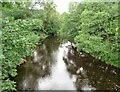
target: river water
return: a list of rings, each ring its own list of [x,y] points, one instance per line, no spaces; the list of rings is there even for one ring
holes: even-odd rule
[[[83,90],[81,91],[90,90],[120,90],[120,73],[120,69],[118,69],[112,66],[98,60],[88,54],[81,52],[78,53],[75,49],[72,48],[72,43],[71,43],[68,41],[64,41],[62,40],[58,37],[49,37],[45,39],[43,43],[37,46],[36,50],[31,57],[27,57],[26,60],[27,62],[18,67],[18,75],[13,79],[16,81],[17,85],[17,90]]]

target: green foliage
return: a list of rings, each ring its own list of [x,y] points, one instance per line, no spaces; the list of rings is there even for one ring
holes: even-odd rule
[[[45,16],[44,14],[45,18],[43,21],[44,27],[44,29],[47,35],[56,35],[58,30],[59,30],[59,24],[60,26],[59,20],[58,16],[59,18],[59,14],[56,12],[55,7],[55,3],[54,5],[53,0],[46,0],[48,1],[43,3],[44,10]]]
[[[13,90],[11,91],[15,90],[13,91],[17,90],[14,88],[16,87],[15,82],[8,79],[7,80],[3,80],[2,83],[1,87],[3,88],[1,89],[0,90],[3,91],[8,91],[6,92]]]
[[[15,90],[15,82],[14,82],[10,80],[9,81],[9,77],[15,77],[17,75],[17,71],[16,67],[22,63],[22,58],[31,54],[32,50],[35,45],[41,38],[41,41],[44,37],[37,34],[34,34],[36,33],[32,31],[35,29],[38,29],[39,31],[43,30],[43,21],[39,19],[32,19],[28,18],[29,16],[25,15],[29,13],[29,12],[26,13],[27,10],[26,9],[22,9],[14,7],[11,4],[11,7],[2,7],[3,11],[3,16],[4,14],[2,21],[2,45],[1,45],[3,48],[3,55],[0,55],[0,57],[2,60],[2,70],[1,79],[3,80],[2,83],[2,87],[1,91],[10,91]],[[7,3],[4,5],[8,4],[9,6],[9,3]],[[14,8],[11,8],[12,7]]]
[[[14,5],[13,2],[2,2],[2,8],[1,6],[2,12],[2,16],[3,14],[2,18],[5,18],[9,16],[10,18],[10,16],[15,18],[16,19],[24,19],[31,16],[32,15],[30,11],[31,10],[25,7],[23,7],[23,4],[18,2],[14,2],[16,3]],[[21,7],[20,8],[20,6],[21,6]]]
[[[32,51],[32,47],[34,47],[34,44],[38,42],[40,38],[39,36],[35,34],[32,30],[35,28],[42,28],[42,21],[35,19],[33,19],[29,20],[31,19],[22,20],[20,19],[16,20],[12,20],[8,18],[7,18],[3,20],[4,27],[2,31],[3,31],[2,34],[3,35],[2,42],[3,52],[4,58],[2,60],[2,78],[3,80],[8,78],[10,76],[15,77],[17,75],[17,71],[16,69],[17,65],[20,65],[21,63],[21,59],[26,56],[30,55],[31,51]],[[7,80],[6,79],[4,84],[4,80],[3,83],[3,89],[6,90],[7,90],[7,87],[10,91],[10,89],[13,90],[12,88],[13,83],[12,80],[9,84]],[[10,85],[11,82],[11,87]]]
[[[76,47],[80,48],[82,48],[77,45],[81,44],[84,45],[82,49],[84,51],[88,53],[90,53],[94,55],[100,59],[107,62],[112,64],[118,67],[119,63],[118,62],[118,56],[117,52],[118,52],[117,48],[119,47],[115,46],[115,44],[117,45],[116,33],[115,29],[118,28],[118,22],[117,15],[118,17],[117,9],[119,8],[115,6],[117,6],[117,3],[93,3],[89,4],[88,5],[89,6],[91,5],[92,7],[93,8],[89,9],[88,8],[83,11],[80,17],[81,17],[81,21],[82,23],[81,27],[82,29],[79,34],[79,35],[75,37]],[[116,12],[114,16],[113,17],[112,11],[108,11],[113,9],[115,13],[115,10]],[[102,11],[101,7],[105,7],[104,8]],[[116,11],[114,8],[114,7],[116,7]],[[114,19],[112,18],[115,17]],[[87,7],[87,3],[86,5]]]
[[[80,15],[84,9],[84,5],[80,4],[79,6],[78,3],[70,3],[69,13],[70,12],[69,14],[65,13],[62,14],[62,22],[60,34],[63,35],[63,33],[65,37],[69,40],[73,41],[75,36],[77,35],[79,30],[81,30],[81,26]],[[78,7],[80,8],[77,8]]]
[[[63,16],[64,20],[63,21],[64,25],[62,30],[63,34],[65,33],[68,38],[69,39],[73,39],[76,44],[75,46],[77,47],[78,51],[82,51],[81,50],[91,54],[100,59],[103,61],[105,61],[117,67],[120,67],[119,59],[118,54],[118,47],[119,49],[118,43],[120,35],[118,33],[119,28],[118,25],[118,3],[108,2],[109,3],[103,2],[88,2],[86,3],[71,3],[70,6],[70,13],[68,14],[64,14]]]
[[[58,19],[59,14],[57,13],[55,9],[55,4],[54,6],[53,1],[48,1],[46,2],[42,2],[40,3],[42,8],[44,9],[39,10],[29,9],[29,7],[31,7],[35,6],[28,2],[21,3],[19,2],[13,2],[15,3],[9,2],[2,2],[2,7],[1,5],[2,13],[2,31],[1,33],[0,31],[0,36],[2,32],[2,46],[1,44],[0,46],[3,47],[3,51],[0,51],[1,52],[0,57],[1,61],[0,63],[2,66],[2,73],[0,73],[0,77],[3,81],[2,82],[2,88],[0,91],[9,91],[16,90],[15,87],[16,87],[15,82],[10,80],[9,78],[11,77],[15,77],[17,74],[17,65],[18,67],[22,63],[22,58],[23,58],[30,55],[34,48],[36,43],[39,41],[43,40],[46,36],[46,35],[57,34],[57,30],[59,29],[59,17]]]
[[[118,4],[114,2],[114,3],[110,2],[106,2],[74,3],[70,3],[69,13],[63,13],[61,16],[56,12],[55,5],[52,0],[45,0],[47,1],[41,0],[39,3],[42,9],[38,10],[33,9],[34,5],[30,2],[26,2],[22,3],[18,2],[6,2],[2,2],[2,6],[0,6],[2,10],[2,32],[0,30],[0,38],[2,33],[2,41],[2,42],[0,46],[3,50],[4,51],[0,50],[0,65],[2,65],[2,70],[1,67],[2,73],[0,73],[0,79],[2,79],[2,87],[0,91],[10,91],[15,90],[15,82],[10,80],[9,77],[13,77],[17,75],[17,66],[21,64],[22,58],[23,58],[30,55],[33,50],[33,48],[35,45],[39,40],[43,40],[46,36],[47,35],[55,35],[58,33],[70,40],[75,42],[75,46],[77,47],[78,51],[84,51],[91,54],[92,55],[115,66],[120,68],[120,66],[118,54],[119,47],[120,47],[118,43],[120,39],[120,34],[117,33],[120,29],[118,25]],[[31,9],[28,8],[31,7]]]

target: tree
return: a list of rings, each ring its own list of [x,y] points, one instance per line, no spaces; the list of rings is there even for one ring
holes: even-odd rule
[[[66,33],[68,35],[66,35],[68,39],[73,39],[76,44],[75,46],[77,47],[78,51],[82,51],[81,50],[91,54],[92,55],[115,66],[120,67],[118,55],[118,28],[119,30],[118,23],[118,6],[117,2],[86,2],[82,3],[71,3],[70,6],[69,14],[64,14],[64,19],[63,21],[64,25],[62,29],[64,33],[62,34]]]

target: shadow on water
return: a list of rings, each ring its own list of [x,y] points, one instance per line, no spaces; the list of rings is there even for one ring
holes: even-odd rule
[[[119,75],[120,77],[120,74],[117,72],[120,72],[120,70],[112,66],[100,61],[85,53],[81,52],[79,53],[72,48],[72,43],[71,43],[68,41],[64,41],[62,40],[58,37],[48,37],[43,43],[42,45],[38,45],[35,52],[34,51],[33,56],[29,57],[26,58],[27,62],[18,67],[18,75],[13,79],[16,81],[18,90],[120,90],[120,84],[118,80],[120,80]]]

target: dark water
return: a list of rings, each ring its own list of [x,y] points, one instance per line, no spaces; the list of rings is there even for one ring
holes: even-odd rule
[[[68,41],[64,41],[57,37],[48,37],[43,43],[43,44],[37,46],[36,50],[33,55],[34,56],[30,57],[26,58],[27,62],[21,65],[18,69],[18,75],[13,79],[16,81],[18,90],[84,90],[120,90],[120,84],[119,79],[120,81],[120,74],[117,72],[120,72],[120,70],[110,65],[105,64],[105,63],[98,60],[97,60],[89,55],[82,52],[78,53],[73,49],[70,42]]]

